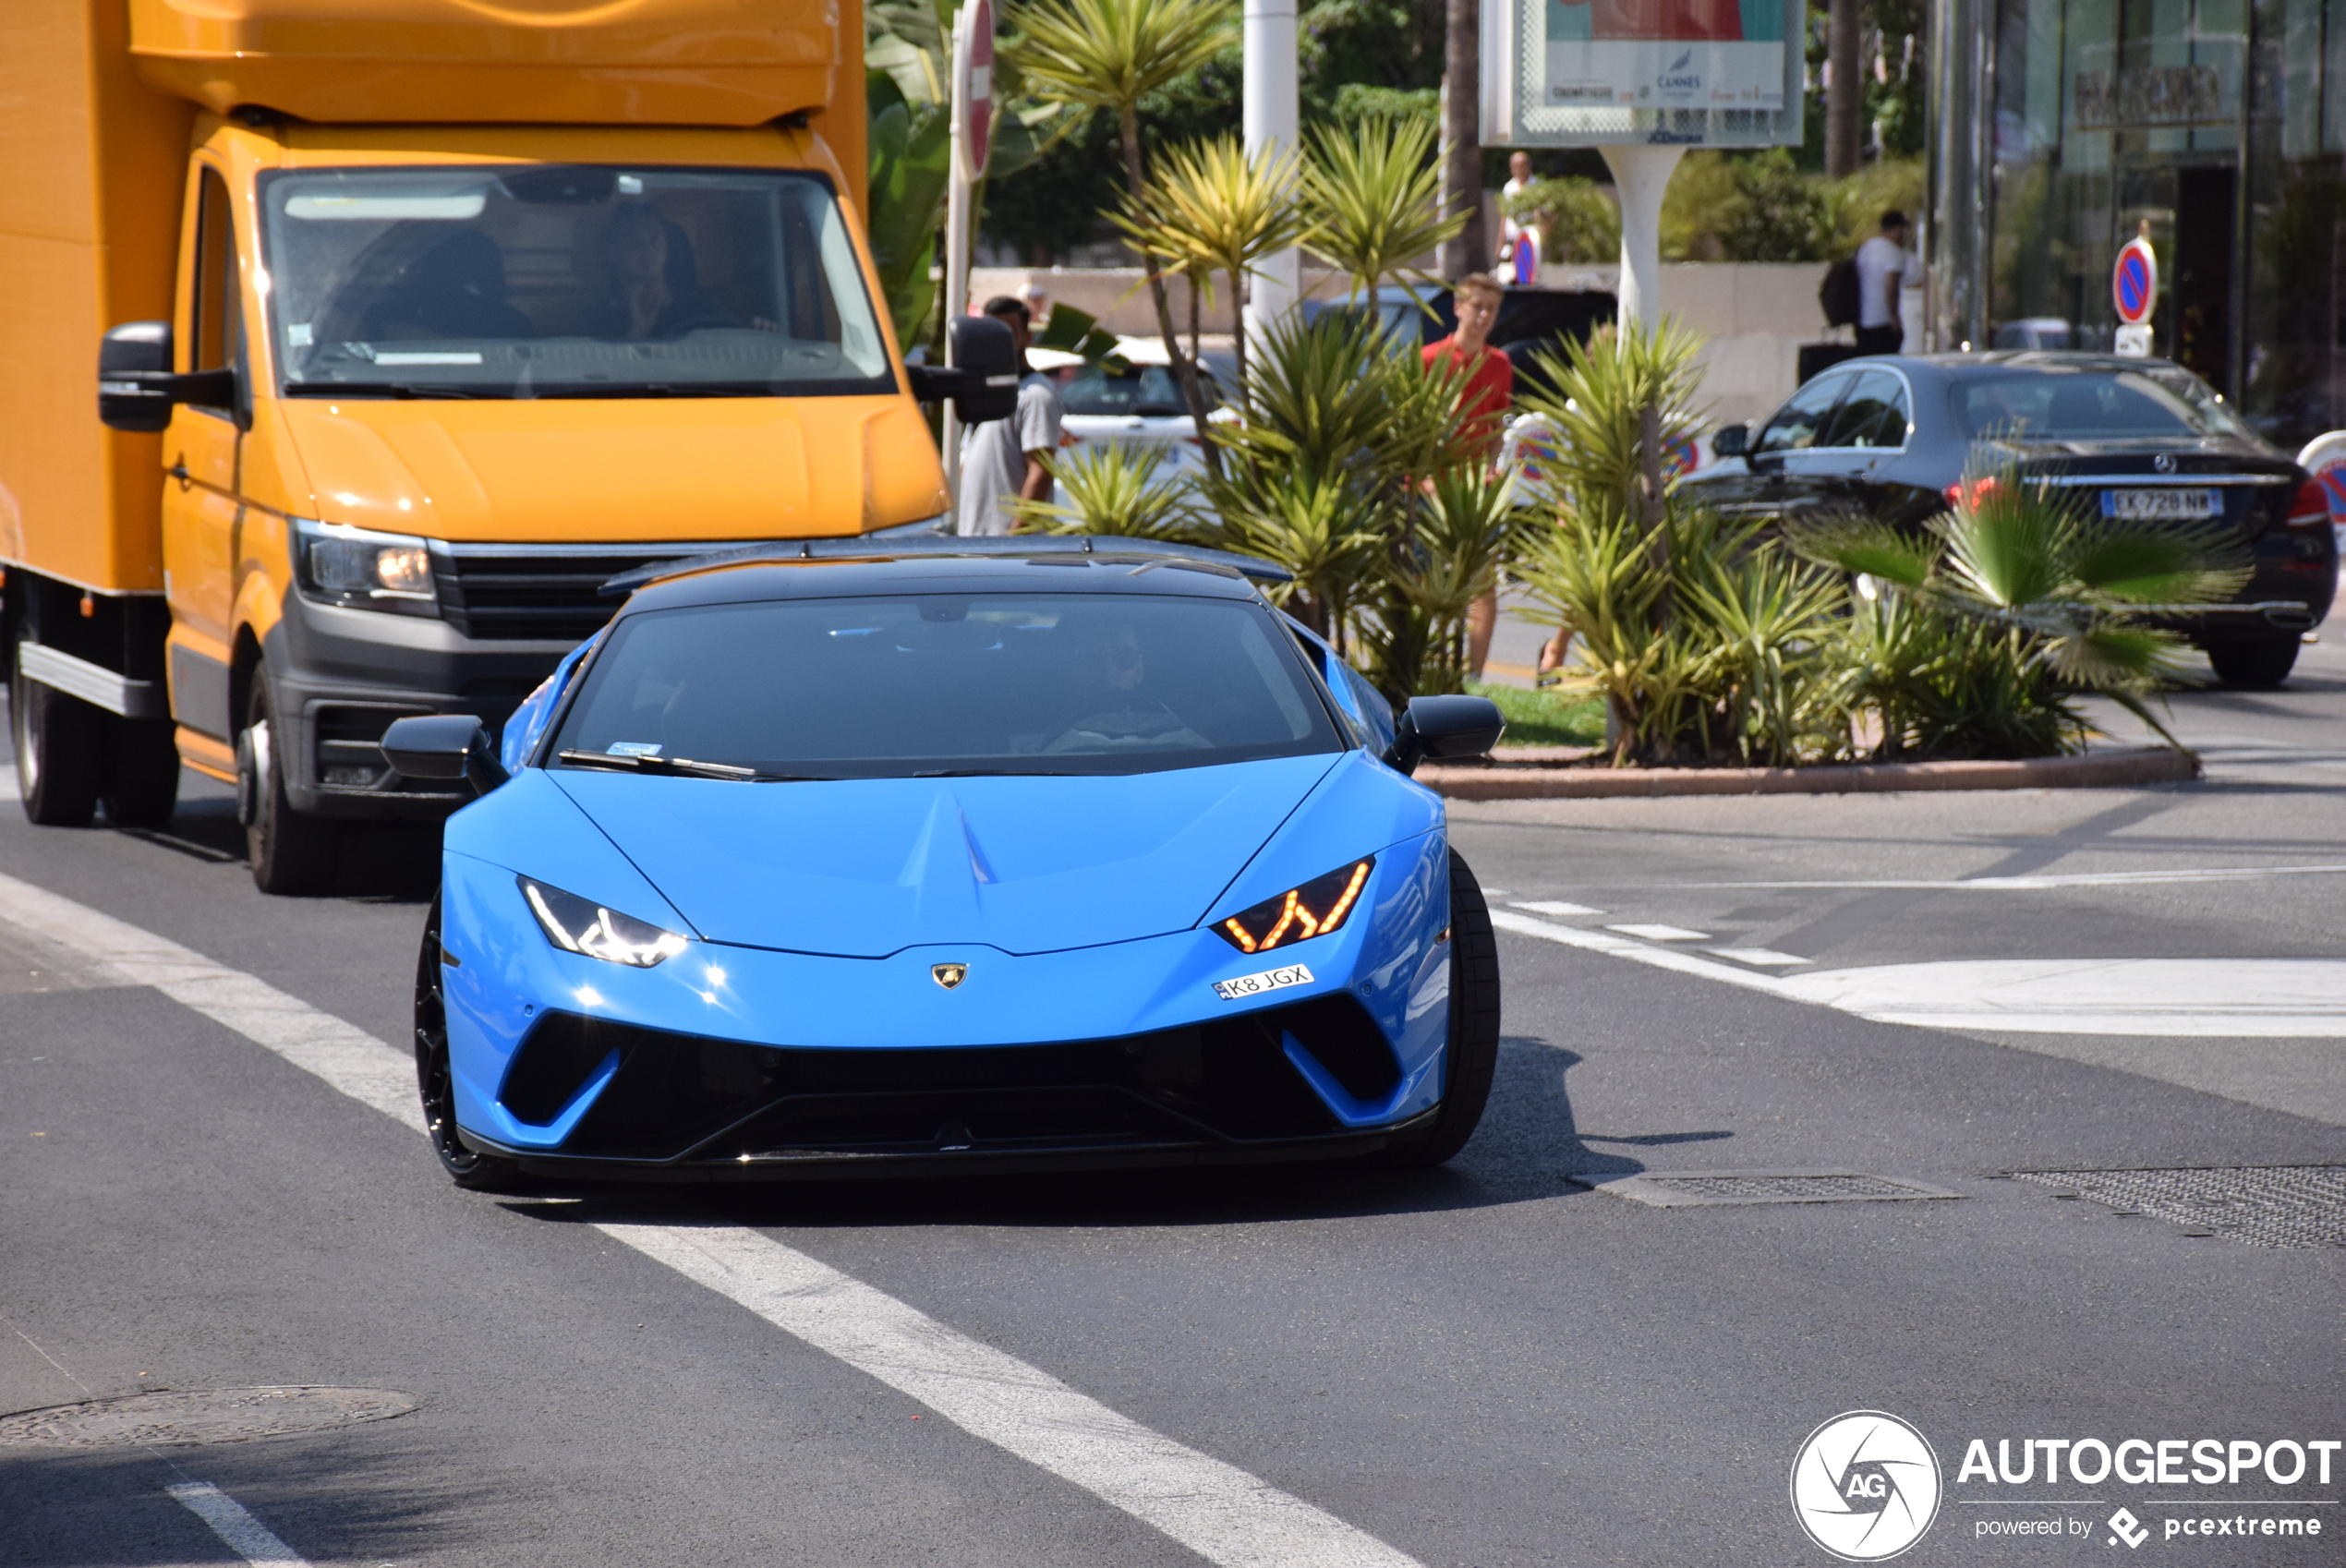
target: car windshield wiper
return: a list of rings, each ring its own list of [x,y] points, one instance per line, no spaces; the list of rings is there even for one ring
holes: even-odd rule
[[[558,754],[559,760],[577,766],[665,776],[701,778],[734,781],[838,781],[824,776],[797,776],[766,772],[751,767],[677,757],[563,750]]]
[[[960,768],[915,771],[907,777],[917,778],[940,778],[992,777],[1070,777],[1066,770],[1053,769],[995,768]]]

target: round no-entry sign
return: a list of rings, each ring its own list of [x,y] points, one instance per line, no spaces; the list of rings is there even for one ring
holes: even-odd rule
[[[2158,292],[2157,260],[2148,239],[2139,236],[2126,244],[2118,254],[2112,275],[2113,300],[2121,321],[2130,326],[2147,323],[2155,308]]]

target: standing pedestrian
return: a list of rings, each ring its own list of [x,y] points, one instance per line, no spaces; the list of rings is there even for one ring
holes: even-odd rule
[[[1530,154],[1522,151],[1516,151],[1509,157],[1509,177],[1502,187],[1500,205],[1503,242],[1498,259],[1503,263],[1512,260],[1514,247],[1526,226],[1506,211],[1506,201],[1527,188],[1535,177]]]
[[[1859,287],[1859,314],[1855,344],[1859,355],[1893,355],[1901,353],[1904,336],[1899,298],[1907,264],[1907,221],[1902,212],[1893,209],[1882,215],[1878,235],[1865,242],[1855,258]]]
[[[1021,380],[1015,410],[1009,418],[976,425],[964,440],[957,498],[956,534],[964,537],[1009,535],[1017,529],[1010,503],[1020,500],[1048,501],[1052,488],[1051,475],[1041,460],[1061,443],[1063,408],[1057,386],[1050,377],[1034,372],[1026,356],[1032,334],[1027,307],[1014,296],[998,296],[987,302],[981,313],[1009,324],[1016,345]]]
[[[1421,352],[1426,367],[1455,367],[1464,373],[1459,386],[1460,411],[1468,440],[1478,453],[1494,460],[1502,443],[1505,418],[1512,402],[1513,367],[1506,352],[1488,344],[1498,320],[1505,291],[1494,277],[1480,271],[1459,279],[1452,290],[1456,326],[1451,335],[1425,346]],[[1468,672],[1480,678],[1496,624],[1497,600],[1495,588],[1471,603],[1468,616]]]

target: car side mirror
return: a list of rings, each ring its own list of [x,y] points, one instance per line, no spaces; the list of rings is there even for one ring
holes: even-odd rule
[[[1486,698],[1458,695],[1412,697],[1399,717],[1395,742],[1383,759],[1403,774],[1411,774],[1421,760],[1482,755],[1495,746],[1505,731],[1505,719],[1495,703]]]
[[[468,779],[477,794],[485,794],[510,778],[497,756],[494,742],[483,720],[472,715],[425,715],[396,719],[386,730],[380,747],[386,760],[396,772],[410,778],[440,780]]]
[[[99,417],[108,428],[137,433],[154,433],[167,428],[175,405],[183,402],[218,407],[234,407],[236,395],[236,372],[225,368],[183,374],[173,373],[174,344],[172,325],[167,321],[149,320],[123,323],[107,332],[102,341],[99,368]]]
[[[1711,444],[1713,457],[1720,459],[1744,456],[1748,450],[1749,429],[1747,424],[1734,424],[1723,427],[1714,433]]]
[[[954,365],[944,367],[907,364],[912,393],[918,402],[953,401],[960,419],[967,425],[1007,419],[1016,409],[1020,375],[1015,337],[1008,324],[992,317],[961,317],[948,324]]]

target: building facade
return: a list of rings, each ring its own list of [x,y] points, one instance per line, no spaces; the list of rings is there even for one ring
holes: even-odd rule
[[[2346,418],[2346,0],[1934,0],[1932,21],[1931,223],[1924,239],[1932,268],[1926,332],[1931,347],[2066,345],[2106,350],[2118,323],[2110,281],[2118,248],[2140,233],[2150,237],[2160,263],[2154,350],[2199,372],[2278,444],[2291,450]]]

